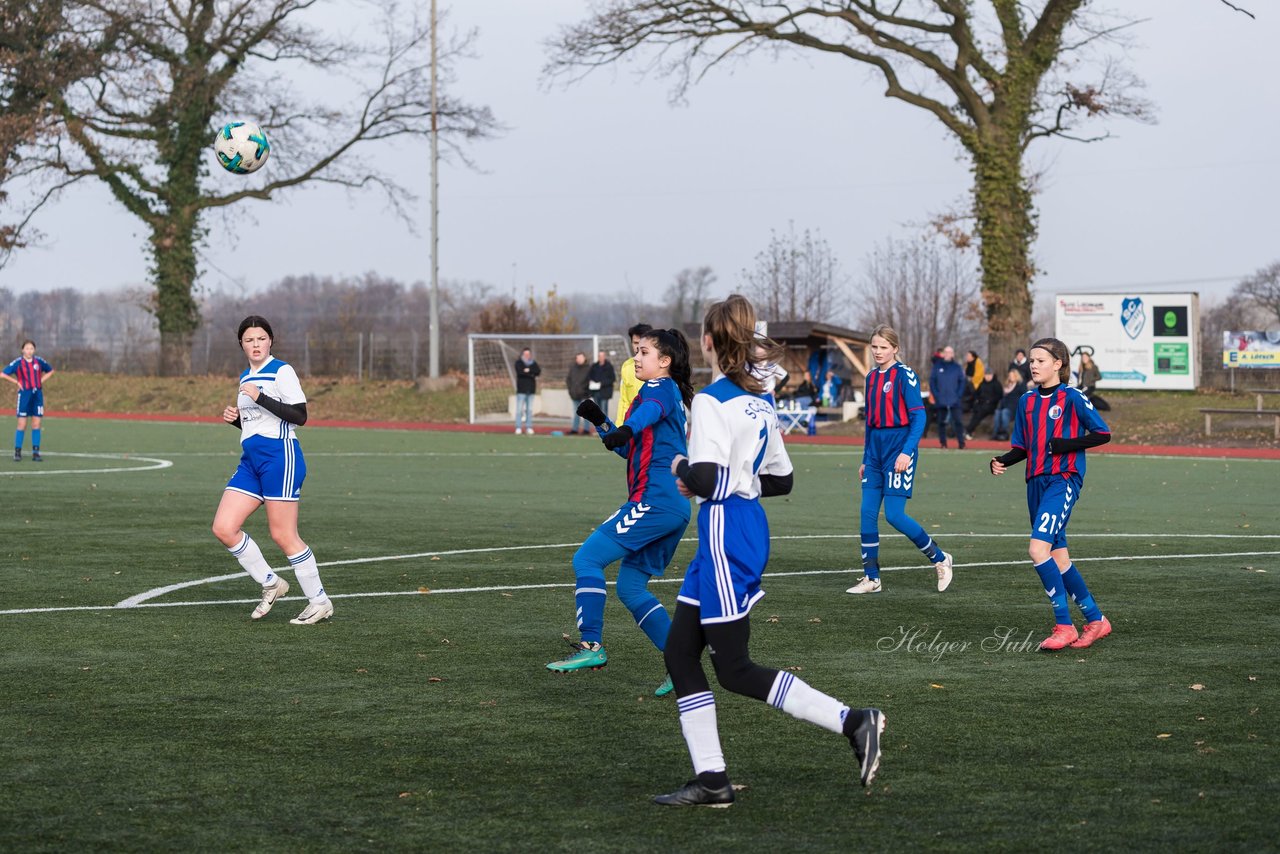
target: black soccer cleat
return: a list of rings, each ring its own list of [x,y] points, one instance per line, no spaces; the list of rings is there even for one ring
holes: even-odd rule
[[[32,462],[42,462],[42,457],[39,451],[37,450],[32,452]]]
[[[727,808],[733,804],[735,796],[732,786],[728,784],[721,788],[709,788],[698,779],[694,779],[675,791],[667,794],[655,796],[653,800],[654,804],[669,806],[706,806],[714,808]]]
[[[859,715],[858,723],[848,735],[849,740],[859,765],[859,779],[863,787],[869,786],[877,773],[881,756],[880,737],[885,728],[886,720],[884,713],[880,709],[869,708],[850,713]]]

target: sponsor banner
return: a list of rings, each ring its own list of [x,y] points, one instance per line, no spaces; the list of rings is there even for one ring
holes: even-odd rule
[[[1093,349],[1093,359],[1101,374],[1100,389],[1196,389],[1199,374],[1198,335],[1198,295],[1193,293],[1146,293],[1112,294],[1064,293],[1055,298],[1056,335],[1072,349],[1080,348]],[[1073,381],[1079,370],[1079,359],[1078,355],[1072,359]]]
[[[1223,331],[1223,366],[1229,368],[1280,368],[1280,330],[1266,332],[1250,331]]]

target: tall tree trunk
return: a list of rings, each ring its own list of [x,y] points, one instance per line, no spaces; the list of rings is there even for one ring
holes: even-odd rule
[[[191,370],[191,343],[194,331],[199,326],[199,312],[193,293],[197,270],[195,245],[196,239],[195,216],[173,213],[157,225],[151,238],[156,291],[154,309],[158,322],[161,346],[160,372],[161,376],[186,376]]]
[[[975,180],[975,213],[980,246],[983,291],[988,323],[988,360],[1003,381],[1002,368],[1011,361],[1014,350],[1028,347],[1032,305],[1030,283],[1035,271],[1029,253],[1036,234],[1036,217],[1031,200],[1031,193],[1022,172],[1022,147],[1018,133],[999,133],[973,148]]]

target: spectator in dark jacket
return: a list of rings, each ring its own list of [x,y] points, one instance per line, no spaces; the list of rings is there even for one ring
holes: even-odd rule
[[[1015,367],[1011,367],[1008,371],[1006,381],[1002,388],[1003,394],[997,408],[993,422],[992,440],[1006,441],[1010,438],[1010,434],[1015,418],[1015,414],[1018,403],[1027,390],[1026,384],[1023,380],[1021,372]]]
[[[569,368],[566,380],[566,387],[574,412],[572,427],[569,435],[588,435],[586,422],[577,414],[577,408],[579,404],[590,398],[589,377],[592,366],[587,363],[585,353],[580,352],[575,355],[575,361]]]
[[[542,370],[534,359],[529,348],[525,348],[513,365],[516,379],[516,403],[515,434],[522,433],[522,416],[524,429],[530,436],[534,433],[532,422],[533,399],[537,389],[537,378]]]
[[[592,364],[588,375],[589,383],[589,391],[592,398],[603,411],[608,411],[608,403],[612,396],[617,377],[614,367],[608,359],[606,352],[602,350],[598,352],[597,362]]]
[[[935,357],[930,377],[930,387],[938,417],[940,447],[947,448],[947,426],[949,421],[960,449],[965,448],[965,434],[963,428],[961,409],[964,387],[967,381],[963,368],[955,362],[955,352],[953,347],[947,346]]]
[[[1016,370],[1020,375],[1024,385],[1030,382],[1031,378],[1031,370],[1026,351],[1020,348],[1015,351],[1015,355],[1013,360],[1009,365],[1009,370]]]
[[[974,401],[970,420],[966,427],[966,439],[972,439],[974,432],[982,421],[995,413],[1003,395],[1002,387],[996,380],[993,372],[987,369],[974,394]]]

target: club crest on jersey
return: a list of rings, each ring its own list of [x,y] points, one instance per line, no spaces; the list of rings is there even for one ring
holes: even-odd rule
[[[1122,302],[1121,319],[1124,330],[1131,339],[1136,339],[1144,327],[1145,323],[1145,314],[1141,298],[1124,298]]]
[[[893,384],[891,380],[884,382],[882,388],[883,392],[887,394],[891,392]]]
[[[1048,411],[1048,417],[1053,420],[1057,420],[1061,417],[1063,410],[1061,406],[1054,404]]]

